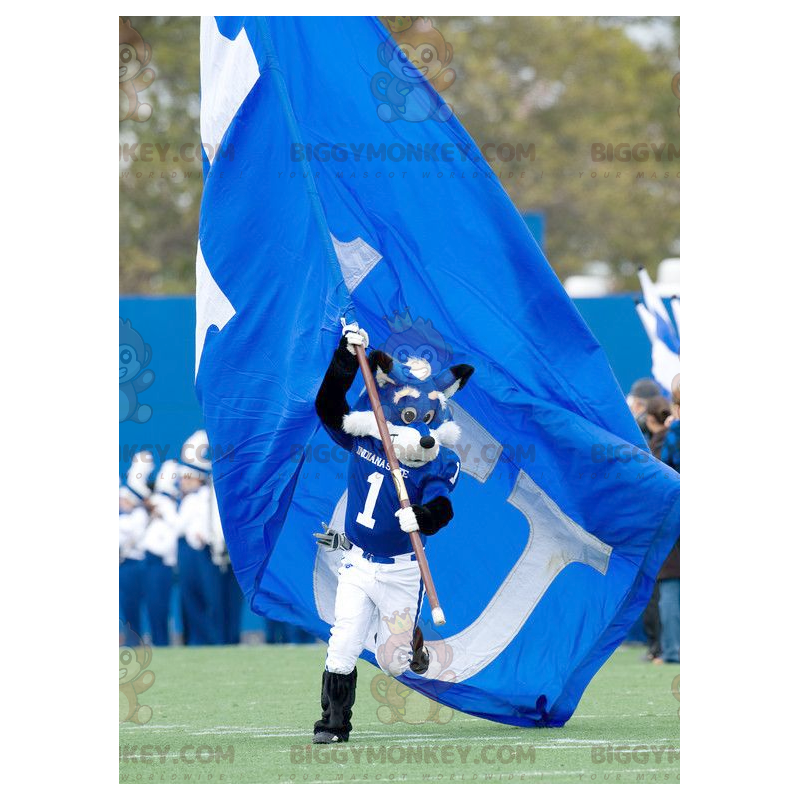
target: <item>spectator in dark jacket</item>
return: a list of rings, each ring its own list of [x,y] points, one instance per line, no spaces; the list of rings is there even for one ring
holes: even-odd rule
[[[659,603],[659,613],[661,624],[661,659],[654,659],[654,663],[679,663],[680,659],[680,540],[679,538],[663,565],[658,575]],[[661,459],[675,470],[680,471],[680,375],[676,375],[672,383],[672,422],[667,430],[661,450]]]
[[[672,421],[668,428],[662,448],[661,456],[661,460],[670,466],[678,472],[680,472],[680,373],[673,378],[672,387]]]
[[[650,450],[656,458],[661,458],[661,451],[668,429],[666,423],[671,413],[671,409],[669,401],[661,395],[648,400],[645,409],[645,424],[650,435],[649,442]]]
[[[651,434],[646,425],[646,403],[652,398],[661,396],[661,390],[658,384],[654,380],[647,378],[641,378],[633,383],[627,397],[627,402],[631,412],[635,419],[646,440],[649,440]]]
[[[663,397],[659,386],[653,379],[643,378],[634,382],[627,397],[628,405],[652,451],[657,458],[666,429],[664,422],[669,413],[669,404]],[[642,628],[647,641],[647,652],[644,659],[653,660],[661,655],[659,599],[658,588],[656,584],[649,602],[642,616]],[[652,440],[654,435],[657,437],[655,442],[656,450],[653,450],[654,444]],[[654,413],[649,415],[648,408]]]

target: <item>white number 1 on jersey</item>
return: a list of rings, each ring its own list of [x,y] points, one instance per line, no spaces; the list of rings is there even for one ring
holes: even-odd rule
[[[382,483],[384,479],[384,474],[377,472],[373,472],[368,476],[367,480],[370,486],[366,499],[363,511],[358,513],[356,517],[356,522],[370,529],[374,528],[375,520],[372,515],[375,508]]]

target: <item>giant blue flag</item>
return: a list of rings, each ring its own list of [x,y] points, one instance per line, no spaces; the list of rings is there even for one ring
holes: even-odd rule
[[[255,611],[296,624],[326,640],[333,618],[337,555],[320,551],[312,535],[323,521],[336,527],[344,516],[346,454],[334,446],[315,417],[314,398],[340,335],[339,318],[357,319],[377,346],[391,337],[436,341],[441,362],[474,364],[475,375],[452,407],[464,434],[459,446],[463,473],[453,496],[455,519],[426,546],[448,624],[426,632],[437,666],[423,678],[410,673],[401,679],[417,691],[473,715],[515,725],[563,725],[574,711],[583,690],[640,613],[678,532],[678,476],[649,456],[602,351],[586,327],[479,149],[436,92],[395,48],[381,24],[373,18],[216,17],[203,19],[201,35],[201,126],[206,158],[197,265],[197,387],[215,457],[213,471],[225,535],[238,581]],[[351,406],[364,387],[356,380]]]

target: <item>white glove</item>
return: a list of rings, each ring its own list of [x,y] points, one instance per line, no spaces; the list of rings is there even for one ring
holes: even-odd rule
[[[341,319],[342,329],[342,335],[346,338],[348,351],[355,356],[355,346],[360,345],[366,349],[369,343],[369,338],[367,333],[364,329],[360,329],[357,322],[347,324],[344,318]]]
[[[419,525],[415,513],[411,507],[399,509],[395,514],[399,521],[401,529],[405,532],[408,533],[419,531]]]

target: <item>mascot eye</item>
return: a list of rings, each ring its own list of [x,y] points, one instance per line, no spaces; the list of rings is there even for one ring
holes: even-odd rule
[[[125,664],[126,664],[130,663],[131,659],[131,653],[127,651],[126,651],[120,654],[120,661]]]
[[[120,56],[120,60],[125,63],[129,62],[131,59],[131,51],[126,48],[121,51]]]
[[[422,58],[423,62],[428,63],[433,59],[433,55],[431,50],[426,48],[422,54]]]
[[[124,349],[120,355],[120,362],[128,364],[131,360],[131,355],[130,351]]]
[[[400,347],[396,352],[397,360],[403,363],[407,362],[410,355],[409,349],[405,347]]]
[[[408,407],[401,412],[401,417],[403,421],[407,424],[411,423],[415,421],[417,416],[417,413],[415,409],[411,407]]]
[[[435,413],[433,410],[429,410],[424,416],[422,421],[426,424],[430,424],[430,423],[433,419],[435,415]]]
[[[409,57],[408,53],[404,49],[400,48],[398,52],[399,57],[401,61],[408,61]]]

